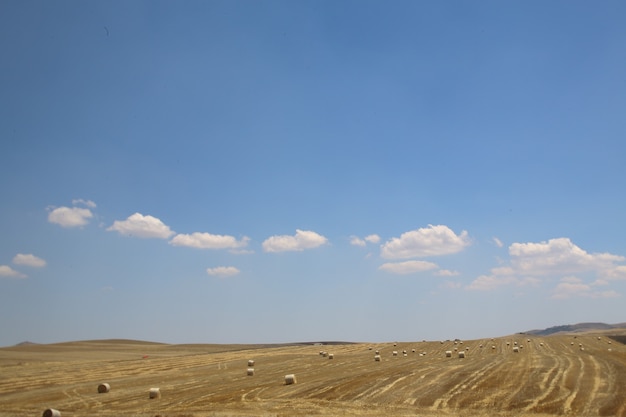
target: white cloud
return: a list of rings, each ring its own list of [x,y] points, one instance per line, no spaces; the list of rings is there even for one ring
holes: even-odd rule
[[[59,207],[54,209],[48,214],[48,222],[61,225],[63,227],[78,227],[86,225],[93,216],[92,212],[88,209],[75,207]]]
[[[380,266],[379,269],[388,272],[396,274],[408,274],[430,270],[435,269],[439,266],[431,262],[421,261],[405,261],[403,262],[389,263],[385,263]]]
[[[46,261],[32,254],[17,254],[13,259],[13,263],[17,265],[24,265],[32,267],[38,267],[38,268],[46,266]]]
[[[75,199],[71,201],[73,205],[83,205],[87,207],[94,208],[98,207],[97,206],[96,203],[90,200],[79,199]]]
[[[355,236],[353,236],[350,241],[350,244],[355,246],[359,246],[363,247],[366,246],[366,242],[365,240]]]
[[[503,248],[503,244],[501,240],[496,237],[493,237],[493,240],[496,245],[497,246],[501,248],[502,246]]]
[[[19,278],[26,278],[26,275],[23,274],[13,269],[9,266],[5,265],[0,265],[0,277]]]
[[[611,291],[599,292],[588,291],[588,285],[583,283],[579,278],[572,279],[567,277],[573,274],[587,274],[594,275],[600,278],[596,282],[608,283],[610,279],[626,279],[626,266],[616,264],[625,261],[626,257],[605,253],[589,253],[574,244],[567,238],[559,238],[541,242],[513,243],[509,247],[510,264],[492,268],[489,274],[480,276],[469,285],[466,289],[477,290],[491,290],[504,285],[524,285],[528,283],[537,285],[543,279],[560,278],[564,280],[559,283],[552,298],[568,298],[576,294],[586,296],[616,296],[615,292]]]
[[[380,242],[380,237],[376,234],[372,234],[365,237],[364,240],[370,243],[376,243]]]
[[[350,241],[351,245],[360,246],[364,247],[368,243],[377,243],[380,241],[380,237],[376,234],[371,234],[363,238],[360,238],[356,236],[352,236]]]
[[[459,272],[445,269],[441,269],[437,271],[436,270],[435,275],[440,276],[449,277],[454,276],[458,276],[459,274]]]
[[[178,234],[171,239],[170,244],[177,246],[183,246],[204,249],[236,249],[246,247],[250,239],[244,236],[239,242],[235,237],[226,235],[218,235],[196,232],[191,234]]]
[[[106,229],[108,231],[116,231],[122,235],[139,237],[140,238],[155,238],[166,239],[175,233],[159,219],[149,215],[145,216],[139,213],[135,213],[122,221],[116,220],[113,225]]]
[[[619,297],[619,294],[615,290],[599,291],[595,291],[592,285],[584,283],[582,279],[575,277],[568,276],[561,279],[561,280],[554,290],[551,298],[556,299],[566,299],[576,297],[599,298],[612,298]]]
[[[304,231],[297,229],[295,236],[285,235],[279,235],[271,236],[262,243],[262,246],[265,252],[303,251],[302,250],[315,248],[325,244],[328,242],[327,238],[313,231]]]
[[[481,275],[466,287],[468,290],[480,290],[484,291],[493,290],[504,285],[529,286],[535,286],[539,284],[540,280],[531,277],[519,278],[512,276]]]
[[[404,233],[398,238],[393,238],[381,246],[381,257],[389,259],[398,259],[442,255],[456,253],[461,251],[470,244],[470,240],[466,231],[462,231],[460,235],[456,235],[451,229],[444,225],[430,225],[426,228],[422,228]]]
[[[520,273],[531,275],[547,275],[557,273],[564,274],[591,271],[609,270],[615,268],[615,262],[623,262],[626,258],[608,253],[588,253],[574,244],[567,238],[557,238],[546,242],[532,243],[513,243],[509,248],[509,253],[511,257],[511,266]]]
[[[240,273],[240,270],[235,267],[229,266],[228,267],[224,266],[218,266],[220,267],[211,268],[207,268],[207,270],[206,271],[208,275],[222,277],[227,277],[236,275]]]

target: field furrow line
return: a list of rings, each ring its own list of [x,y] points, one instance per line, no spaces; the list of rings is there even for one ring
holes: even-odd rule
[[[586,378],[585,371],[585,363],[581,357],[578,357],[579,367],[578,371],[575,385],[568,396],[566,398],[563,404],[563,409],[565,414],[571,413],[572,409],[572,404],[576,398],[579,392],[581,385],[582,378]]]
[[[557,356],[552,356],[551,359],[553,359],[553,365],[546,371],[544,376],[539,384],[540,391],[544,393],[533,399],[530,404],[523,408],[524,411],[529,411],[536,407],[539,403],[549,396],[556,387],[557,383],[562,375],[563,371],[559,368],[562,366],[562,360]]]
[[[499,364],[492,362],[488,362],[487,364],[479,369],[472,372],[468,378],[462,379],[459,383],[455,385],[445,394],[441,397],[436,400],[431,407],[431,409],[435,410],[439,408],[444,408],[448,406],[448,404],[452,398],[460,394],[467,388],[473,385],[477,381],[484,377],[485,374],[491,369]]]

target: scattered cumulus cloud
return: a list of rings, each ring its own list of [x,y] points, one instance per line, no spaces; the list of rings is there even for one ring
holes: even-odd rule
[[[248,245],[250,238],[244,236],[241,240],[237,240],[235,237],[226,235],[218,235],[196,232],[191,234],[178,234],[171,239],[170,244],[177,246],[183,246],[204,249],[237,249],[245,247]]]
[[[367,236],[363,239],[369,243],[373,243],[375,244],[380,242],[380,237],[376,234],[372,234]]]
[[[218,266],[220,267],[211,268],[207,268],[206,272],[207,272],[208,275],[213,276],[224,277],[228,277],[236,275],[240,273],[240,270],[235,267],[231,266]]]
[[[471,290],[491,290],[508,285],[538,285],[544,280],[559,278],[560,282],[555,289],[552,298],[561,299],[575,296],[596,297],[612,297],[617,296],[616,292],[610,290],[601,292],[593,290],[593,286],[606,285],[612,280],[626,279],[626,266],[617,264],[626,260],[625,257],[608,253],[589,253],[577,246],[567,238],[557,238],[546,241],[523,243],[514,243],[509,246],[509,263],[501,266],[492,268],[489,274],[481,275],[466,287]],[[574,275],[583,274],[595,277],[595,284],[587,284],[580,278]]]
[[[46,261],[32,254],[17,254],[13,259],[13,263],[17,265],[21,265],[40,268],[46,266]]]
[[[379,242],[380,241],[380,237],[376,234],[372,234],[362,238],[356,236],[352,236],[350,242],[351,245],[364,247],[367,243],[371,243],[375,244]]]
[[[399,262],[385,263],[380,266],[379,269],[380,270],[396,274],[408,274],[427,271],[438,268],[438,266],[432,262],[420,261],[405,261],[403,262]]]
[[[276,235],[268,238],[262,243],[263,251],[268,252],[301,251],[308,249],[316,248],[325,244],[329,241],[327,238],[313,231],[305,231],[297,229],[295,236],[285,235]]]
[[[366,242],[365,240],[355,236],[353,236],[350,241],[350,244],[354,246],[359,246],[363,247],[366,246]]]
[[[559,283],[554,290],[551,298],[556,299],[566,299],[576,297],[599,298],[612,298],[619,297],[619,294],[615,290],[600,291],[596,290],[593,285],[584,283],[582,279],[573,276],[569,276],[561,279]]]
[[[48,221],[51,223],[57,224],[63,227],[69,228],[74,227],[80,227],[86,225],[93,216],[93,213],[88,208],[72,207],[60,207],[52,209],[48,215]]]
[[[116,220],[113,225],[106,229],[108,231],[115,231],[122,235],[143,238],[154,238],[167,239],[175,233],[158,218],[148,215],[143,215],[139,213],[135,213],[127,218],[126,220]]]
[[[9,266],[5,265],[0,265],[0,278],[6,277],[7,278],[26,278],[26,275],[23,274],[13,269]]]
[[[402,259],[418,257],[425,257],[457,253],[461,251],[466,247],[470,245],[470,240],[466,231],[462,231],[459,235],[455,234],[451,229],[444,225],[430,225],[427,227],[403,233],[399,238],[393,238],[385,243],[381,247],[381,257],[388,259]]]

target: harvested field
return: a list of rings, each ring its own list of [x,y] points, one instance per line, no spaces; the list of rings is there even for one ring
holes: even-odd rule
[[[320,357],[320,346],[311,344],[279,345],[173,345],[119,340],[19,346],[0,349],[0,417],[38,416],[47,408],[59,409],[63,417],[88,416],[176,416],[180,417],[271,416],[537,416],[626,416],[626,346],[610,338],[589,334],[576,337],[565,335],[529,338],[520,335],[491,339],[464,341],[465,359],[445,356],[455,348],[454,341],[428,341],[368,344],[360,343],[333,345],[334,360]],[[153,387],[160,387],[161,398],[149,399],[148,391]],[[288,373],[297,375],[297,383],[285,386],[285,377]],[[99,395],[97,386],[105,381],[110,385],[110,391]],[[248,360],[254,359],[254,376],[247,375]],[[394,350],[408,350],[407,356],[392,356]],[[374,361],[375,350],[380,351],[381,362]],[[518,354],[511,347],[515,341],[520,347]]]

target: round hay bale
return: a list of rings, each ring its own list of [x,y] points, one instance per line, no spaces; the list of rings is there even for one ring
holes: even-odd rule
[[[159,388],[150,388],[149,393],[149,398],[152,399],[156,399],[161,398],[161,393]]]
[[[519,353],[519,348],[516,346],[513,347],[513,352],[515,353]]]
[[[397,351],[393,351],[392,354],[393,356],[397,356],[398,354],[398,352]]]
[[[458,356],[460,358],[465,358],[465,351],[459,351]]]
[[[102,383],[98,385],[98,393],[108,393],[110,390],[110,385],[107,383]]]
[[[330,353],[329,355],[328,353],[328,358],[331,359],[335,358],[334,357],[334,354]]]
[[[449,350],[445,352],[446,357],[452,357],[452,351]]]
[[[60,411],[56,410],[57,409],[48,408],[50,409],[46,409],[43,413],[43,417],[60,417],[61,415]]]
[[[249,376],[253,376],[254,374],[254,368],[248,368],[247,371],[247,375]]]
[[[380,353],[379,349],[378,351],[377,349],[375,352],[375,355],[379,355]]]
[[[381,361],[381,357],[380,355],[376,355],[375,354],[374,359],[376,362],[380,362]]]
[[[415,353],[416,351],[416,349],[412,349],[412,353]]]
[[[296,384],[297,382],[295,375],[296,374],[287,374],[289,375],[285,375],[284,381],[285,379],[285,385],[287,385]]]
[[[323,353],[322,351],[322,357],[327,357],[328,353],[324,351]]]
[[[255,361],[253,360],[248,360],[248,367],[254,367]]]

